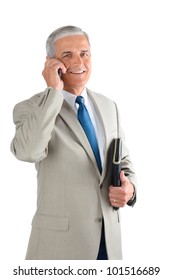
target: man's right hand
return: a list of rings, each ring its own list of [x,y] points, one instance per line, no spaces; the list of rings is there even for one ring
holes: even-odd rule
[[[55,58],[51,58],[47,57],[47,59],[45,63],[44,68],[42,72],[42,74],[45,80],[48,87],[50,87],[54,88],[58,90],[62,90],[64,86],[63,82],[59,75],[58,74],[58,69],[62,68],[62,73],[66,73],[66,69],[63,63],[59,60]]]

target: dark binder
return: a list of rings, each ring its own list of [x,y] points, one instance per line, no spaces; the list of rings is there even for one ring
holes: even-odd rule
[[[114,141],[114,149],[112,163],[112,185],[115,187],[120,187],[121,184],[120,179],[121,166],[122,154],[122,143],[121,138],[115,138]],[[115,211],[116,210],[120,209],[118,207],[114,207]]]

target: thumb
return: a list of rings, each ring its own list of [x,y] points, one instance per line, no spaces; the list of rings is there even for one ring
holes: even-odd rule
[[[125,176],[124,171],[123,172],[122,170],[120,174],[121,186],[126,187],[126,186],[128,182],[129,181],[127,177]]]
[[[120,178],[122,184],[124,182],[126,177],[125,176],[123,169],[120,173]]]

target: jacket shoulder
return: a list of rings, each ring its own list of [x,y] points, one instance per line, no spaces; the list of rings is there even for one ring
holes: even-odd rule
[[[23,107],[31,105],[37,104],[38,100],[39,102],[40,96],[44,93],[40,92],[42,93],[38,93],[34,95],[29,98],[19,102],[14,106],[14,112],[17,108],[22,107]]]
[[[105,102],[116,104],[114,101],[104,95],[97,92],[93,91],[89,89],[87,89],[88,93],[94,97],[99,99]]]

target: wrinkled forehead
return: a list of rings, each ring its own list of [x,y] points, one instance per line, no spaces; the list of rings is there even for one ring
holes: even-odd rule
[[[90,52],[90,46],[86,37],[83,33],[78,35],[76,34],[67,36],[60,38],[57,39],[54,45],[55,49],[56,56],[64,52],[65,51],[69,51],[73,52],[84,51]]]

